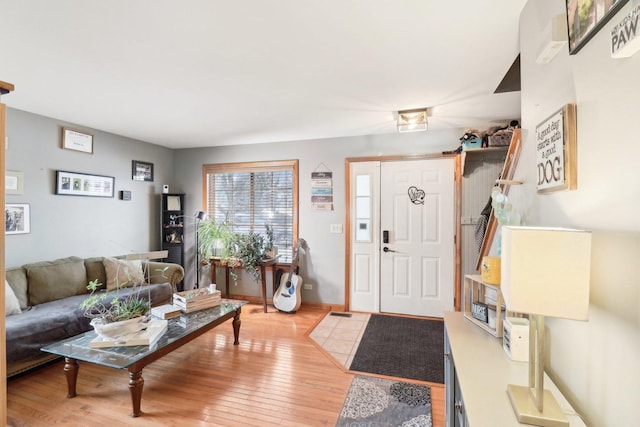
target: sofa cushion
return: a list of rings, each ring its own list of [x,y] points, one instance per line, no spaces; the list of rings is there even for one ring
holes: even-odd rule
[[[28,287],[29,305],[35,305],[64,298],[70,296],[87,293],[87,279],[86,270],[83,259],[78,257],[69,257],[52,261],[48,261],[24,265],[28,279]]]
[[[5,316],[21,313],[20,304],[13,290],[7,281],[5,279]]]
[[[104,257],[94,257],[85,259],[85,265],[87,278],[87,282],[96,280],[103,286],[100,286],[96,289],[101,289],[106,288],[107,279],[105,269],[103,262]]]
[[[16,268],[11,268],[6,270],[6,280],[9,284],[13,290],[19,302],[20,308],[24,309],[28,307],[28,284],[26,272],[21,266]]]
[[[106,274],[107,282],[107,290],[113,290],[124,287],[129,287],[142,284],[144,281],[144,273],[142,269],[142,265],[141,260],[125,260],[113,258],[104,258],[103,262]]]

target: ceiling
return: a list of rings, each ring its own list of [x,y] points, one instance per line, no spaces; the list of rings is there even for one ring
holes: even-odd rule
[[[183,148],[315,139],[361,135],[395,133],[395,111],[420,107],[430,107],[429,131],[451,128],[484,128],[520,117],[520,92],[493,93],[518,54],[519,15],[527,0],[450,0],[237,0],[233,1],[203,0],[0,0],[3,19],[0,25],[0,79],[14,84],[16,90],[2,99],[10,107],[172,148]]]

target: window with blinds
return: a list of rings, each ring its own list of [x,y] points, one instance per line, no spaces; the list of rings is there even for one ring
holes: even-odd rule
[[[266,236],[265,224],[271,224],[274,232],[274,245],[278,246],[279,262],[291,263],[293,242],[297,237],[298,221],[298,160],[291,161],[215,164],[205,165],[203,171],[205,186],[205,203],[207,214],[218,222],[227,221],[232,231],[242,233],[255,232]]]

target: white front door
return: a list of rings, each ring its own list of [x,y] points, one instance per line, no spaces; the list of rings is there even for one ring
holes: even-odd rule
[[[380,311],[401,314],[442,317],[443,312],[454,308],[455,269],[455,161],[450,158],[431,159],[385,162],[381,163],[380,180]]]

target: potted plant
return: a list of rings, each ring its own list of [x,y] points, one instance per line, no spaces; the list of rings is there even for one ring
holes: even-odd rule
[[[251,232],[247,234],[237,233],[233,233],[232,237],[229,242],[228,251],[228,255],[225,259],[229,266],[233,267],[242,267],[251,274],[256,282],[260,282],[261,276],[260,263],[266,257],[265,252],[265,238],[260,234],[255,232]]]
[[[230,244],[233,236],[227,221],[217,222],[213,219],[209,217],[199,223],[197,232],[198,234],[198,250],[201,255],[203,260],[206,260],[212,256],[221,257],[228,257]]]
[[[274,236],[273,225],[265,223],[266,240],[265,241],[265,254],[267,258],[275,258],[277,255],[278,247],[274,245]]]
[[[102,284],[96,279],[89,282],[87,288],[90,292],[89,296],[80,303],[80,308],[84,310],[84,316],[91,319],[90,323],[98,335],[109,338],[113,338],[125,334],[145,329],[151,305],[150,292],[146,286],[147,293],[143,292],[144,287],[140,280],[129,275],[127,270],[127,280],[120,281],[116,280],[116,289],[109,291],[102,289]],[[121,294],[124,287],[134,288],[124,298]],[[158,271],[164,276],[166,268]],[[143,270],[142,279],[147,275]]]

